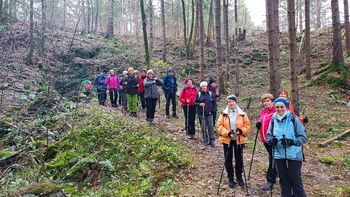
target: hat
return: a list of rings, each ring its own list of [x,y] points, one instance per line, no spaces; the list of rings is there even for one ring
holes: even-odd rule
[[[190,79],[193,83],[193,79],[189,77],[185,79],[184,81],[185,85]]]
[[[147,74],[150,74],[154,75],[154,73],[152,69],[149,69],[147,72]]]
[[[205,81],[203,81],[200,83],[200,87],[207,86],[209,84]]]
[[[127,75],[128,73],[128,71],[124,70],[122,74],[123,75]]]
[[[209,85],[213,83],[217,81],[215,79],[210,77],[208,82],[208,86]]]
[[[279,91],[278,89],[278,95],[282,94],[280,93],[286,93],[284,94],[288,95],[288,91],[284,89],[280,89]]]
[[[274,105],[276,105],[278,103],[283,103],[286,107],[287,109],[289,106],[289,104],[287,100],[283,98],[277,98],[276,100],[275,98]]]
[[[227,96],[226,100],[228,101],[229,100],[234,100],[236,102],[237,101],[237,97],[234,95],[231,95]]]

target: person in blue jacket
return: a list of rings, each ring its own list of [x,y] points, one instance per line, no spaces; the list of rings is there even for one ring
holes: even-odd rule
[[[176,113],[176,101],[177,83],[176,78],[174,74],[174,70],[171,68],[170,68],[167,73],[163,80],[163,89],[166,96],[166,116],[169,117],[170,100],[172,103],[172,115],[174,118],[178,118],[177,114]]]
[[[285,197],[289,197],[293,196],[298,197],[302,197],[306,196],[301,177],[301,170],[303,154],[302,153],[302,144],[306,143],[307,139],[304,126],[297,117],[291,113],[288,109],[289,102],[283,98],[277,98],[274,102],[274,106],[276,110],[269,125],[268,132],[266,136],[266,140],[269,145],[273,147],[273,157],[275,166],[280,180],[281,196]]]
[[[107,78],[107,70],[103,70],[102,73],[101,73],[97,76],[95,80],[95,84],[94,84],[97,90],[98,98],[99,105],[105,105],[105,103],[107,96],[107,92],[106,94],[107,89],[107,85],[105,85],[105,81]]]

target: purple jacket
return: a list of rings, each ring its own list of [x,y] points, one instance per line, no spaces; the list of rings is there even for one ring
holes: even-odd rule
[[[118,90],[119,85],[120,81],[121,80],[117,77],[119,76],[113,75],[109,76],[105,81],[104,84],[107,85],[109,90]]]

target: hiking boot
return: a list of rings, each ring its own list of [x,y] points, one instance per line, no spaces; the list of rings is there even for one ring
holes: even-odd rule
[[[237,181],[239,186],[243,187],[244,186],[244,182],[241,176],[237,176]]]
[[[275,184],[268,182],[263,186],[263,190],[265,191],[269,191],[273,189],[273,185]]]
[[[228,181],[228,185],[230,188],[234,188],[236,184],[236,182],[234,182],[233,178],[229,178]]]
[[[179,117],[177,115],[173,115],[174,118],[178,119]]]
[[[211,143],[210,141],[210,146],[213,147],[215,147],[215,142],[213,140]]]

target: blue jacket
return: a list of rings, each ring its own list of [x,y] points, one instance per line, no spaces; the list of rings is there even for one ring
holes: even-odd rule
[[[100,90],[105,90],[106,92],[107,88],[107,84],[106,86],[104,83],[107,78],[107,76],[104,76],[102,73],[98,75],[95,81],[95,84],[94,84],[97,89]]]
[[[176,77],[173,75],[168,75],[168,73],[167,73],[163,80],[163,89],[166,94],[176,94],[177,90],[177,86]]]
[[[293,115],[289,110],[286,115],[282,120],[277,120],[277,113],[274,113],[271,121],[269,125],[268,132],[266,136],[266,140],[269,145],[274,135],[278,138],[278,142],[274,149],[274,159],[282,159],[295,160],[302,161],[303,156],[302,153],[302,144],[306,143],[307,139],[304,126],[303,125],[298,118]],[[284,147],[281,143],[281,139],[283,139],[283,134],[287,138],[294,140],[294,145],[286,146],[286,153]],[[294,117],[294,125],[292,120]],[[274,126],[272,131],[272,124]],[[272,123],[273,120],[273,124]]]

